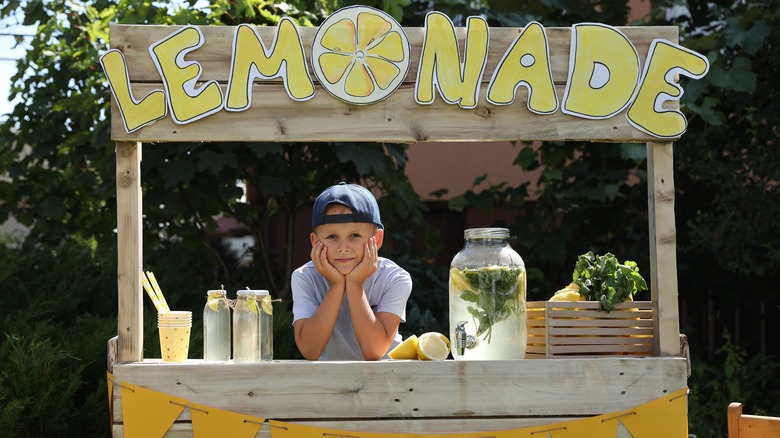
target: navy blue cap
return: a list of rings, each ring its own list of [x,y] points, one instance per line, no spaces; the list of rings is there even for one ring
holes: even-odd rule
[[[384,229],[380,219],[378,203],[372,193],[367,189],[359,185],[342,182],[328,188],[319,195],[314,204],[312,214],[312,230],[320,225],[330,223],[346,223],[350,222],[371,223],[376,224],[380,229]],[[335,203],[343,205],[349,208],[353,212],[350,214],[338,214],[326,215],[327,206]]]

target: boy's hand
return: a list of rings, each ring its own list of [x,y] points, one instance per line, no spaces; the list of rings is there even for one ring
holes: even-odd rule
[[[356,283],[362,286],[363,282],[372,274],[377,271],[378,250],[376,238],[372,236],[364,246],[364,255],[362,260],[346,277],[346,281]]]
[[[317,271],[319,273],[326,279],[331,286],[345,283],[344,282],[345,276],[338,271],[327,259],[327,249],[321,241],[317,241],[312,248],[311,257]]]

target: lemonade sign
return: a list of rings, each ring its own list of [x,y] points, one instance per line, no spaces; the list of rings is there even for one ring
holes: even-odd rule
[[[184,59],[204,44],[205,39],[199,26],[185,26],[149,46],[149,53],[162,80],[162,89],[155,89],[139,100],[132,93],[127,63],[121,51],[113,48],[100,59],[127,133],[134,132],[170,114],[173,121],[182,125],[192,123],[221,111],[240,112],[252,107],[252,88],[255,80],[281,79],[290,100],[301,102],[311,100],[317,91],[307,63],[320,86],[334,98],[352,105],[371,105],[384,100],[398,89],[409,74],[412,52],[407,34],[395,19],[382,11],[364,6],[353,6],[338,10],[326,19],[317,30],[307,57],[299,30],[290,18],[283,18],[277,26],[274,40],[268,45],[251,25],[239,25],[234,30],[228,83],[225,92],[216,80],[200,81],[203,69],[199,62]],[[581,23],[572,27],[566,88],[560,103],[556,93],[546,29],[539,23],[531,21],[518,35],[505,51],[488,82],[485,98],[491,106],[513,105],[519,87],[528,89],[527,108],[531,113],[544,115],[559,112],[583,119],[608,119],[624,111],[631,126],[656,138],[676,138],[686,131],[687,122],[681,111],[663,108],[666,102],[679,100],[684,92],[675,79],[678,74],[699,80],[710,67],[706,57],[663,39],[652,40],[643,66],[637,49],[618,28],[596,23]],[[438,94],[444,102],[465,109],[475,108],[479,102],[480,90],[487,63],[490,39],[488,23],[481,17],[468,17],[465,32],[465,46],[462,50],[458,42],[458,31],[448,16],[432,11],[426,17],[422,44],[415,82],[414,101],[422,106],[432,104]]]

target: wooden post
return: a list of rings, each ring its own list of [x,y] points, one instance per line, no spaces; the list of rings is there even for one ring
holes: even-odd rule
[[[676,260],[676,233],[674,207],[673,143],[647,143],[649,237],[650,255],[650,286],[653,305],[655,331],[653,350],[656,356],[680,356],[678,292]]]
[[[117,271],[118,287],[118,341],[117,362],[143,361],[143,305],[141,287],[142,253],[142,200],[140,178],[141,142],[116,142],[116,177],[117,199],[118,265]]]

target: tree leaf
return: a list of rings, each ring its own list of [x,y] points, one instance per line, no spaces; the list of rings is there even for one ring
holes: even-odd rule
[[[725,69],[718,65],[712,67],[708,75],[708,80],[712,83],[724,88],[736,91],[751,93],[755,91],[756,83],[756,75],[752,70],[751,62],[747,57],[737,56],[733,61],[731,68]]]

